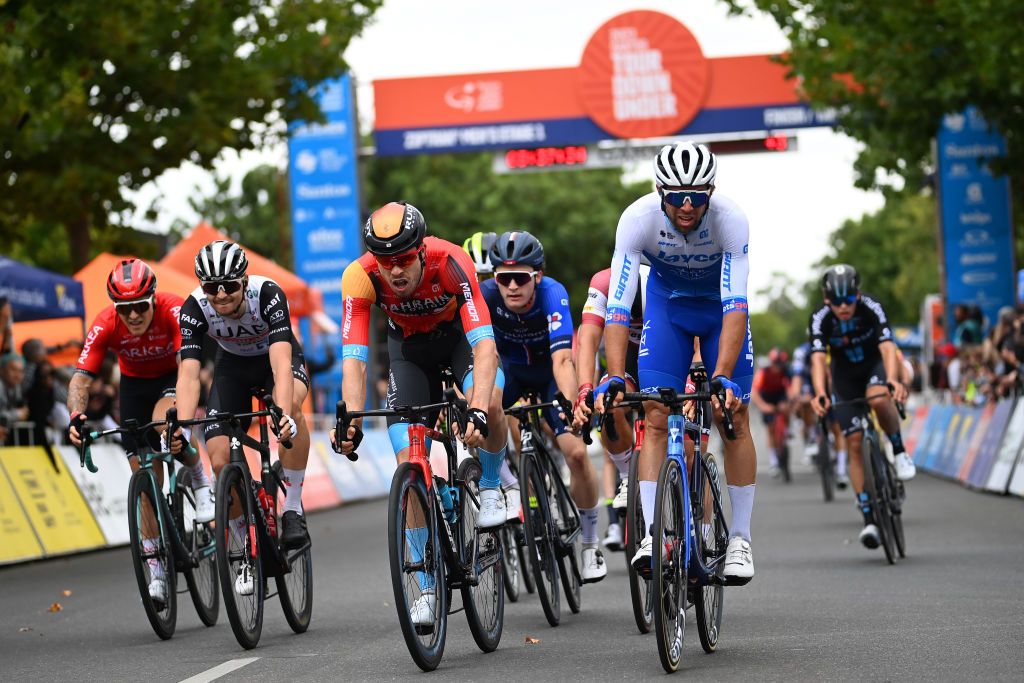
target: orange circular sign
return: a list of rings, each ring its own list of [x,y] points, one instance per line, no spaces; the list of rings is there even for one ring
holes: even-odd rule
[[[701,108],[709,85],[709,65],[692,33],[675,18],[659,12],[642,10],[622,14],[603,24],[590,39],[584,51],[579,69],[577,87],[584,108],[597,125],[613,136],[621,138],[643,138],[670,135],[689,123]]]

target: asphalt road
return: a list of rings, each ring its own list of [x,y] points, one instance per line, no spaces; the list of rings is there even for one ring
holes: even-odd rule
[[[910,486],[905,514],[909,558],[890,568],[880,550],[867,551],[856,542],[860,519],[849,497],[823,504],[815,473],[798,462],[793,483],[787,486],[760,472],[753,528],[756,577],[747,587],[726,590],[724,621],[718,653],[702,653],[690,611],[681,677],[732,680],[1022,680],[1024,671],[1024,501],[972,492],[949,482],[921,474]],[[215,628],[202,627],[186,594],[179,596],[179,624],[174,639],[163,643],[152,633],[140,603],[127,548],[0,569],[0,680],[137,680],[154,681],[209,680],[223,672],[222,680],[315,681],[417,678],[422,675],[407,653],[395,614],[387,564],[385,502],[375,501],[311,515],[315,584],[313,622],[307,634],[292,635],[274,599],[267,602],[263,636],[258,649],[246,652],[235,643],[224,612]],[[580,615],[564,614],[561,626],[549,628],[534,595],[506,605],[504,634],[498,651],[485,656],[477,650],[461,613],[451,616],[448,642],[440,671],[454,679],[575,680],[639,679],[662,674],[654,635],[638,635],[631,615],[624,559],[622,554],[610,554],[607,580],[584,588]],[[61,611],[47,611],[57,601]]]

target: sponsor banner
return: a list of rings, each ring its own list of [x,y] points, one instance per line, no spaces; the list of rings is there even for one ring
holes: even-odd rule
[[[1002,493],[1006,492],[1011,475],[1016,464],[1024,441],[1024,401],[1018,401],[1008,423],[996,458],[991,468],[988,480],[984,486],[986,490]]]
[[[302,499],[304,509],[310,511],[326,508],[335,507],[341,503],[341,498],[321,457],[314,457],[311,449],[306,468],[303,486]],[[327,444],[330,451],[329,438]],[[328,436],[324,433],[324,437]]]
[[[95,444],[90,447],[92,461],[100,470],[95,474],[81,466],[77,449],[72,446],[55,447],[59,452],[67,469],[88,505],[106,540],[107,545],[121,545],[129,543],[129,530],[127,512],[128,487],[132,474],[125,452],[121,447],[111,444]]]
[[[57,472],[43,448],[35,447],[9,447],[3,449],[0,463],[8,478],[40,541],[46,556],[105,546],[104,536],[66,467],[62,466]]]
[[[916,453],[917,446],[924,432],[929,412],[929,406],[925,405],[917,407],[910,418],[909,428],[904,431],[904,444],[906,451],[910,457],[914,458]]]
[[[33,529],[32,525],[6,474],[0,465],[0,540],[0,564],[30,560],[43,556],[43,548]]]
[[[957,303],[979,305],[991,325],[995,321],[999,307],[1014,304],[1013,230],[1011,216],[1009,178],[995,176],[989,168],[990,161],[1006,155],[1006,141],[994,131],[973,106],[963,112],[944,116],[937,137],[937,146],[946,320],[954,321],[953,308]]]
[[[1018,457],[1018,461],[1013,471],[1008,487],[1008,493],[1019,496],[1024,496],[1024,459]]]
[[[929,423],[926,428],[927,436],[915,454],[915,463],[926,469],[934,469],[929,463],[934,463],[941,452],[948,427],[955,409],[951,406],[938,406],[933,408],[929,416]]]
[[[387,495],[395,465],[395,461],[386,432],[382,430],[366,430],[358,451],[359,459],[354,462],[349,461],[346,456],[335,453],[331,447],[327,432],[311,432],[311,458],[315,451],[325,466],[342,501],[346,503],[363,499]],[[390,460],[391,473],[387,473],[387,460]]]
[[[939,473],[952,478],[957,478],[962,463],[965,458],[970,440],[978,424],[978,420],[982,411],[978,408],[963,407],[958,410],[960,419],[955,431],[951,434],[949,440],[945,445],[937,469]]]
[[[992,403],[983,408],[978,418],[978,423],[972,434],[967,446],[966,455],[959,471],[956,476],[963,482],[966,483],[971,469],[979,451],[984,438],[988,431],[991,420],[996,408]]]
[[[993,414],[987,431],[979,448],[966,481],[971,486],[977,488],[984,488],[988,480],[990,471],[998,453],[1007,424],[1013,411],[1014,400],[1006,400],[998,403]]]

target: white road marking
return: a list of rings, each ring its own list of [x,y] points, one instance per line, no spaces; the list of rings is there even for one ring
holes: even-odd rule
[[[179,683],[208,683],[217,679],[231,672],[241,668],[259,659],[259,657],[250,657],[230,660],[182,681]]]

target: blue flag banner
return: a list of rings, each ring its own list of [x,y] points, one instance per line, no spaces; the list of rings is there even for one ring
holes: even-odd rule
[[[9,258],[0,256],[0,296],[7,298],[11,304],[14,322],[70,317],[85,317],[83,289],[82,284],[72,278],[30,266]]]

